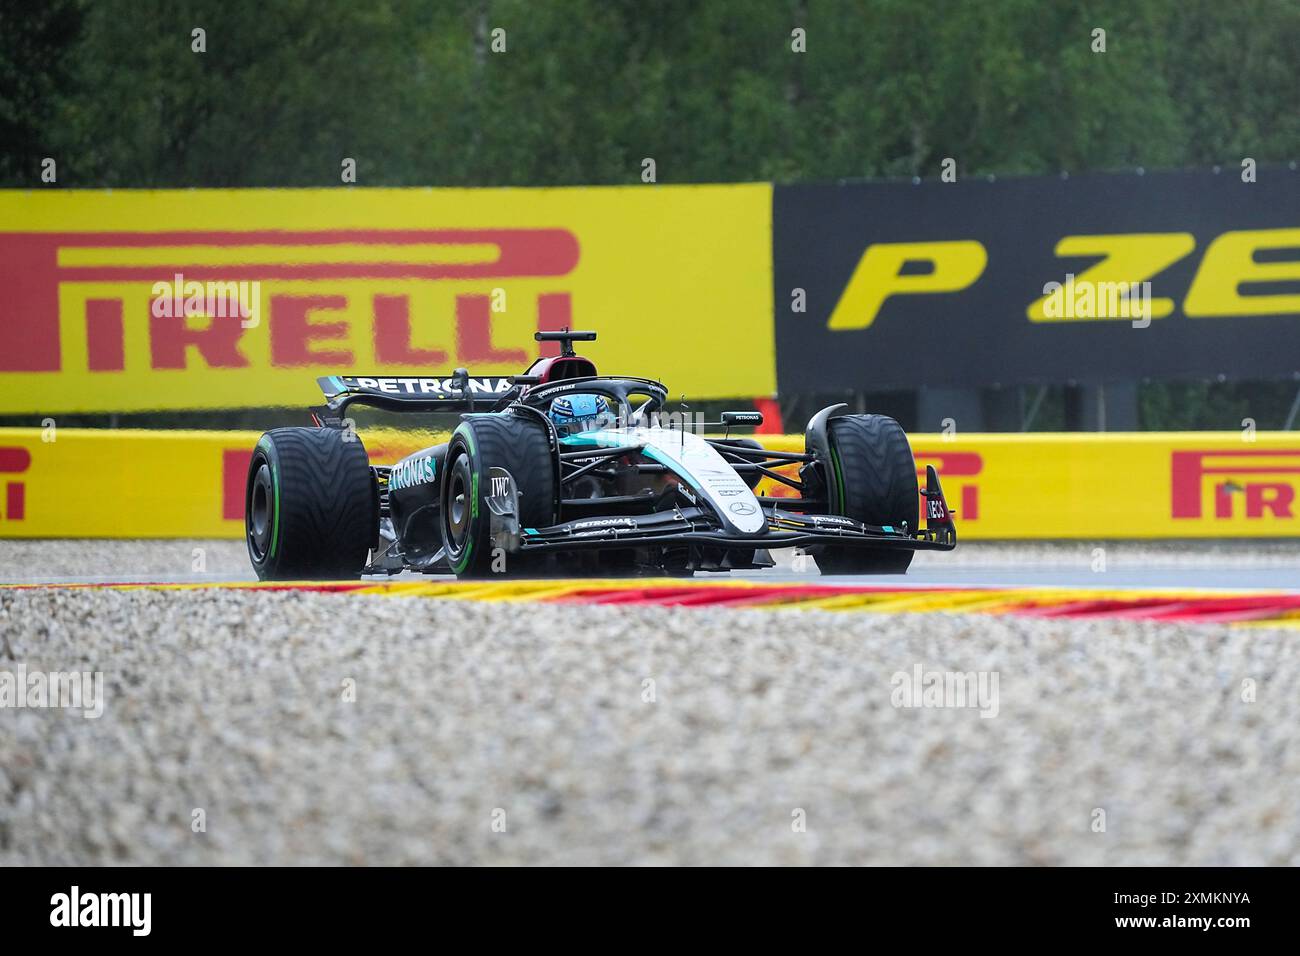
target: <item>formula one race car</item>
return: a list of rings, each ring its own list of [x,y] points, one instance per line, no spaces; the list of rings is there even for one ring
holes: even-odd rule
[[[344,578],[409,571],[479,577],[491,574],[673,573],[770,567],[769,549],[799,547],[826,573],[903,573],[916,549],[952,550],[956,530],[933,466],[921,491],[908,437],[892,418],[846,412],[843,403],[820,410],[807,425],[804,453],[765,449],[754,439],[729,437],[732,428],[762,424],[758,411],[724,412],[716,425],[727,437],[705,438],[663,409],[669,397],[664,384],[644,378],[598,376],[592,362],[575,354],[572,342],[595,340],[595,332],[536,332],[536,340],[561,342],[560,356],[537,359],[523,376],[475,378],[462,368],[447,377],[329,377],[319,379],[327,403],[312,410],[315,427],[276,428],[261,435],[252,457],[246,488],[246,538],[252,564],[260,579]],[[463,411],[449,441],[417,452],[392,465],[372,465],[346,413],[354,403],[395,411]],[[790,486],[799,497],[756,496],[754,489],[765,476]],[[919,497],[926,499],[926,526],[918,528]],[[798,478],[776,471],[798,465]]]

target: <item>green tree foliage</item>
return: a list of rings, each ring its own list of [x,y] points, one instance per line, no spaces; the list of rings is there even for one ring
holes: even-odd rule
[[[0,27],[0,184],[32,185],[39,175],[39,154],[59,158],[62,184],[82,186],[298,186],[338,184],[342,158],[355,158],[362,185],[546,185],[638,182],[643,158],[655,158],[660,182],[802,181],[937,174],[944,157],[955,158],[961,175],[1039,173],[1142,166],[1161,167],[1291,160],[1300,152],[1300,87],[1294,53],[1300,46],[1300,5],[1291,0],[1170,0],[1074,2],[1070,0],[705,0],[463,0],[456,2],[317,0],[59,0],[38,4],[2,0]],[[792,51],[793,29],[806,30],[806,53]],[[195,28],[206,31],[206,53],[191,51]],[[1106,52],[1094,52],[1093,30],[1105,29]],[[496,29],[504,30],[505,52],[492,50]]]
[[[41,160],[51,155],[54,141],[56,101],[70,93],[69,70],[72,54],[81,41],[82,8],[72,0],[54,0],[41,4],[30,4],[15,0],[0,0],[0,184],[34,183],[39,181]]]
[[[944,158],[955,159],[960,176],[1145,168],[1282,163],[1300,156],[1300,3],[1291,0],[812,0],[72,0],[0,0],[0,186],[37,186],[43,156],[57,159],[60,187],[337,186],[345,157],[357,162],[357,183],[367,186],[595,185],[639,182],[644,158],[655,159],[658,182],[809,181],[938,175]],[[1290,383],[1143,385],[1141,414],[1145,427],[1236,427],[1249,407],[1280,425],[1290,406]],[[1045,404],[1039,424],[1060,418],[1056,401]],[[795,29],[806,30],[806,53],[792,50]],[[207,50],[193,51],[193,30],[202,28]],[[1105,30],[1105,52],[1095,52],[1097,29]]]

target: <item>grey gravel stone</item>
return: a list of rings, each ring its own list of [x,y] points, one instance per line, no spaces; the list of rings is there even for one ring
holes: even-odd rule
[[[198,580],[226,581],[255,579],[244,540],[187,539],[137,540],[70,539],[0,540],[0,584],[76,580],[107,582]]]
[[[587,607],[236,591],[0,590],[0,669],[103,670],[107,708],[97,721],[56,710],[0,710],[0,864],[1125,864],[1300,864],[1300,640],[1296,631],[964,616]],[[971,708],[895,708],[891,677],[922,669],[998,673],[998,714],[987,719]],[[206,833],[191,830],[196,807],[206,813]],[[1255,701],[1242,700],[1245,679],[1255,681]]]

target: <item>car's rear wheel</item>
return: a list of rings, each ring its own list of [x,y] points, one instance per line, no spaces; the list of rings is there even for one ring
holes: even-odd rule
[[[895,420],[887,416],[862,414],[836,417],[827,422],[831,459],[823,465],[829,500],[839,506],[831,511],[870,525],[917,530],[919,514],[919,492],[915,463],[907,436]],[[840,546],[825,546],[814,555],[819,569],[826,574],[868,573],[905,573],[911,562],[913,550]]]
[[[332,428],[279,428],[263,433],[255,448],[247,478],[245,508],[246,544],[253,567],[260,580],[327,579],[356,578],[361,574],[378,528],[377,495],[364,447],[355,434]]]
[[[482,577],[494,573],[513,573],[530,567],[518,555],[493,554],[491,539],[491,515],[486,503],[490,487],[490,469],[497,468],[508,471],[518,493],[518,521],[521,529],[547,526],[555,523],[555,461],[545,422],[528,415],[502,414],[467,417],[454,432],[447,451],[447,469],[442,488],[441,509],[445,555],[452,570],[460,578]]]

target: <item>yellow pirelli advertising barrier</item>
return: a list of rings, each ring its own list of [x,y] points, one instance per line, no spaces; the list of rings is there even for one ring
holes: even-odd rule
[[[926,464],[935,465],[957,522],[959,539],[1099,539],[1300,537],[1300,433],[1255,433],[1245,440],[1242,432],[1204,432],[1196,433],[910,435],[921,480]],[[786,436],[772,446],[802,451],[802,436]],[[770,482],[770,495],[792,494],[787,487]]]
[[[244,486],[251,453],[260,433],[240,431],[166,431],[53,428],[39,429],[0,429],[0,538],[134,538],[239,537],[243,534]],[[431,433],[379,431],[362,435],[373,463],[390,463],[446,437]]]
[[[0,412],[45,414],[304,405],[316,399],[314,377],[331,374],[428,374],[466,367],[479,376],[519,373],[539,352],[534,331],[594,327],[601,337],[583,352],[600,366],[668,376],[671,389],[698,398],[770,395],[776,393],[771,266],[771,186],[767,184],[539,189],[364,189],[0,192]]]
[[[918,467],[937,466],[962,539],[1300,538],[1300,433],[1257,433],[1250,442],[1235,433],[911,436]],[[244,480],[256,432],[164,432],[52,429],[0,429],[0,537],[120,537],[124,538],[239,537],[242,533]],[[374,463],[390,463],[437,440],[431,433],[378,431],[360,434]],[[768,436],[765,440],[773,449],[802,450],[802,436]],[[766,492],[781,495],[786,486],[764,486]]]

